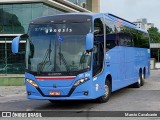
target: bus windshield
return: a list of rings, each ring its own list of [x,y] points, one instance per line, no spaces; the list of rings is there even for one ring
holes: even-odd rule
[[[89,22],[85,22],[87,23],[72,23],[44,24],[31,24],[29,28],[29,38],[27,42],[27,55],[26,53],[27,68],[29,71],[38,72],[65,72],[78,71],[85,70],[90,68],[90,55],[87,55],[85,51],[85,38],[87,33],[91,32],[91,26]]]

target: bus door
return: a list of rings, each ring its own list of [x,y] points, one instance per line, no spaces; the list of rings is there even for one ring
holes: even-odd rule
[[[94,76],[101,72],[103,67],[103,60],[104,56],[103,49],[103,44],[99,42],[95,42],[94,44],[93,57],[93,76]]]
[[[104,42],[104,32],[103,23],[101,18],[96,18],[94,21],[94,42],[93,57],[93,76],[95,76],[100,73],[101,73],[101,72],[103,68],[104,51],[104,44],[103,46]]]

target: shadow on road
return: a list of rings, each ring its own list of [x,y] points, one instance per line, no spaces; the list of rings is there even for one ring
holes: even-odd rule
[[[100,104],[110,104],[110,100],[111,101],[114,99],[116,99],[116,97],[121,97],[125,95],[125,91],[127,95],[128,93],[127,91],[128,87],[125,88],[121,89],[116,91],[112,93],[109,101],[105,103],[100,103],[95,100],[75,100],[59,101],[48,101],[48,103],[44,104],[43,104],[40,106],[35,108],[35,110],[80,110],[85,108],[86,110],[86,108],[90,109]]]
[[[47,110],[45,109],[50,110],[58,110],[56,109],[61,110],[77,110],[81,109],[86,108],[87,105],[88,108],[92,108],[90,107],[94,105],[92,104],[95,104],[95,101],[91,100],[84,100],[80,101],[56,101],[50,102],[49,100],[47,104],[42,104],[44,105],[35,108],[35,110]]]

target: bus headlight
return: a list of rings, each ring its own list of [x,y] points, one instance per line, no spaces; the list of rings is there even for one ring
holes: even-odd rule
[[[33,86],[37,88],[38,88],[38,86],[33,80],[27,79],[25,80]]]
[[[77,80],[74,84],[74,86],[78,86],[84,83],[90,79],[88,78],[81,78],[83,79]]]

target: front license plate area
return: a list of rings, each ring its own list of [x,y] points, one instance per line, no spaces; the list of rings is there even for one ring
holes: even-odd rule
[[[60,91],[49,91],[49,95],[52,96],[60,96],[61,95]]]

